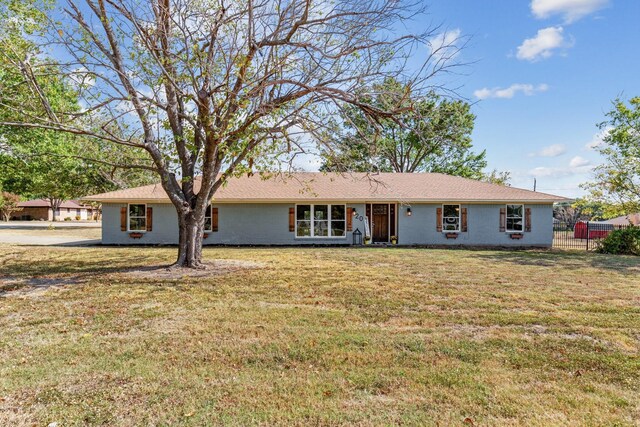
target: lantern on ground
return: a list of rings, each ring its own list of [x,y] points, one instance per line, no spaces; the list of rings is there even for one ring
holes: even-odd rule
[[[359,229],[360,228],[356,228],[356,229],[352,234],[353,241],[353,245],[362,245],[362,234]]]

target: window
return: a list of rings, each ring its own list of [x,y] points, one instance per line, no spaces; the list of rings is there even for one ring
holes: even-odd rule
[[[346,209],[345,205],[296,205],[296,237],[346,237]]]
[[[506,218],[506,232],[522,232],[524,229],[524,205],[507,205]]]
[[[443,214],[442,219],[443,223],[442,226],[442,230],[447,232],[456,231],[460,231],[460,205],[443,205]]]
[[[346,210],[344,205],[331,205],[331,236],[336,237],[346,237]]]
[[[208,205],[205,211],[204,231],[212,231],[212,206]]]
[[[146,231],[146,204],[130,204],[128,208],[128,216],[129,218],[128,222],[129,226],[129,231]]]

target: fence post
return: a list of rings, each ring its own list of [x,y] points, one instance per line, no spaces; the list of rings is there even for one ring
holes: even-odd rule
[[[590,236],[590,224],[588,220],[586,223],[586,248],[587,252],[589,250]]]

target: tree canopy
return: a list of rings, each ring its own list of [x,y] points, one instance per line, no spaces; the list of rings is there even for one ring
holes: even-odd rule
[[[477,179],[483,177],[482,170],[486,167],[485,150],[474,154],[470,135],[473,129],[475,117],[470,110],[470,105],[464,101],[446,99],[433,92],[423,94],[412,94],[410,86],[390,78],[369,88],[362,88],[358,93],[361,100],[382,109],[398,110],[402,112],[392,117],[373,120],[359,108],[347,107],[334,123],[337,142],[335,155],[325,154],[324,170],[337,171],[382,172],[437,172]]]
[[[607,113],[608,119],[598,126],[607,132],[601,145],[595,148],[605,159],[603,164],[595,168],[594,180],[582,186],[589,190],[591,198],[611,206],[616,206],[620,208],[618,214],[632,213],[640,211],[640,97],[635,97],[630,99],[628,103],[620,99],[614,100],[612,110]]]
[[[121,158],[131,154],[126,147],[109,153],[101,152],[111,148],[99,142],[90,141],[82,136],[59,131],[50,127],[0,125],[0,184],[7,190],[27,198],[42,198],[49,199],[54,210],[62,200],[76,198],[91,193],[150,182],[149,175],[126,173],[102,163],[97,158]],[[6,24],[5,31],[0,37],[0,121],[7,123],[29,120],[37,123],[39,116],[59,119],[59,111],[71,116],[81,114],[80,94],[86,84],[71,76],[65,76],[57,63],[44,56],[41,50],[31,39],[34,33],[46,23],[46,15],[22,2],[3,2],[0,8],[0,19]]]

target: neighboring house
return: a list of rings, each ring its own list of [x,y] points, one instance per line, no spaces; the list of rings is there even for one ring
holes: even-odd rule
[[[217,191],[206,217],[205,244],[258,245],[354,244],[353,232],[357,230],[372,237],[373,243],[388,243],[395,235],[401,245],[550,246],[553,239],[553,202],[567,200],[562,197],[441,174],[429,173],[338,174],[334,173],[296,173],[267,179],[257,175],[232,179]],[[84,199],[102,202],[102,240],[104,244],[178,244],[177,213],[160,184],[89,196]],[[196,181],[196,192],[200,184]]]
[[[618,226],[629,225],[633,225],[640,226],[640,213],[625,215],[610,219],[604,222]]]
[[[17,205],[23,209],[12,216],[12,220],[36,220],[53,221],[53,210],[50,206],[50,201],[43,199],[33,200],[22,202]],[[98,210],[90,206],[78,203],[77,201],[71,200],[62,202],[59,208],[55,213],[55,219],[63,221],[66,217],[75,220],[91,220],[98,214]]]

